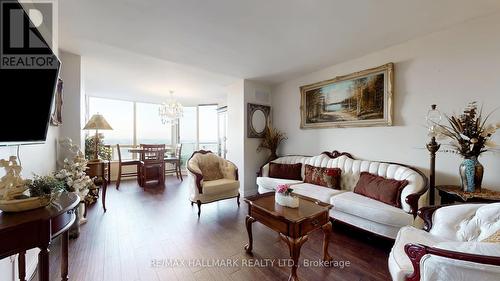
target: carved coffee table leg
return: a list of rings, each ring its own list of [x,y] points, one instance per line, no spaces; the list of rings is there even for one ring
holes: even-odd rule
[[[252,253],[253,245],[252,226],[252,222],[253,224],[256,220],[252,217],[248,215],[246,217],[246,225],[249,241],[249,243],[244,247],[247,253],[250,254]]]
[[[25,274],[26,269],[25,254],[27,252],[23,251],[19,253],[18,260],[18,264],[19,280],[22,281],[26,281],[26,272]]]
[[[288,280],[291,281],[298,281],[297,270],[300,254],[300,250],[302,245],[308,240],[308,236],[307,235],[297,238],[292,238],[287,236],[283,234],[280,234],[281,238],[288,244],[290,253],[290,256],[293,262],[291,273]]]
[[[62,233],[61,238],[62,243],[61,246],[61,280],[63,281],[67,281],[68,279],[68,253],[69,235],[69,231],[66,231]]]
[[[328,250],[328,248],[330,237],[332,233],[332,224],[333,223],[329,222],[322,226],[323,233],[324,232],[323,251],[323,260],[326,261],[331,261],[334,259],[329,255]]]

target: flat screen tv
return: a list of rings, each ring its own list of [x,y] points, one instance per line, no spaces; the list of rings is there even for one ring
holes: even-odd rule
[[[40,143],[46,141],[52,106],[60,69],[60,62],[38,30],[34,27],[19,3],[13,2],[6,3],[2,1],[2,8],[1,31],[0,76],[0,145],[10,145]],[[21,18],[20,27],[13,26],[17,21],[13,17],[17,14]]]

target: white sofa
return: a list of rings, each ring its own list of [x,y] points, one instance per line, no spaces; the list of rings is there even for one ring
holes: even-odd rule
[[[412,225],[418,209],[427,203],[427,178],[420,171],[401,164],[362,160],[355,160],[349,153],[330,152],[325,152],[317,156],[283,156],[271,162],[275,163],[290,164],[302,163],[302,179],[304,175],[305,164],[319,167],[338,168],[342,169],[341,180],[341,190],[338,190],[302,182],[302,180],[290,180],[269,177],[269,163],[262,167],[257,182],[259,194],[274,191],[278,184],[292,184],[295,193],[313,198],[333,205],[330,214],[331,218],[391,239],[395,238],[400,228],[407,225]],[[352,192],[359,178],[360,173],[364,171],[390,179],[406,180],[410,183],[402,191],[400,200],[402,208],[397,208],[367,197]]]
[[[418,229],[408,226],[401,229],[398,234],[388,260],[389,268],[393,281],[418,280],[438,281],[442,280],[465,281],[487,281],[500,280],[500,243],[487,243],[482,241],[500,230],[500,203],[492,204],[465,204],[445,206],[427,207],[420,210],[419,214],[425,222],[425,230]]]

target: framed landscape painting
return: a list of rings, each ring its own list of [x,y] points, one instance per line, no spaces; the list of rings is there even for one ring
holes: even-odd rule
[[[382,66],[358,72],[317,83],[300,87],[301,97],[301,128],[342,127],[369,126],[392,126],[393,107],[392,103],[393,97],[393,91],[394,69],[393,62]]]

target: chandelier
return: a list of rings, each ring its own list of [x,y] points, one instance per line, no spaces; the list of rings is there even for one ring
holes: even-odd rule
[[[166,103],[162,103],[159,108],[159,115],[163,124],[177,124],[179,117],[180,119],[183,115],[183,106],[173,98],[173,91],[170,91],[170,97],[168,101]]]

